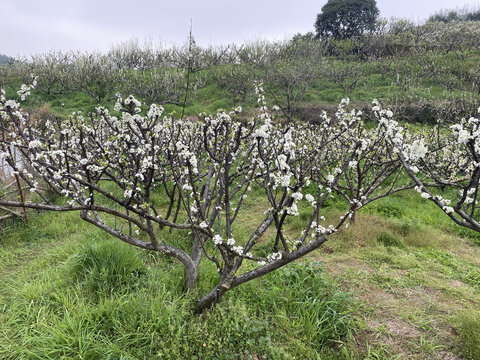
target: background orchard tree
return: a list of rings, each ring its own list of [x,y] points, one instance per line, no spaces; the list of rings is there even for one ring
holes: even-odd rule
[[[342,39],[350,38],[354,36],[360,35],[365,32],[374,31],[379,13],[375,0],[330,0],[322,7],[322,11],[317,17],[315,24],[316,34],[317,38],[324,37],[332,37]]]
[[[411,88],[416,86],[422,79],[424,67],[421,66],[421,58],[419,55],[414,62],[409,58],[395,57],[387,58],[379,64],[377,68],[380,73],[398,87],[400,91],[407,93]]]
[[[172,66],[172,55],[170,49],[166,49],[161,46],[156,46],[150,41],[144,41],[142,42],[134,38],[133,40],[121,43],[115,46],[108,52],[107,57],[113,61],[118,69],[131,70],[135,69],[143,73],[149,70],[171,66]]]
[[[239,103],[245,103],[248,93],[253,93],[253,82],[255,78],[255,69],[253,65],[248,63],[244,64],[237,64],[229,64],[213,67],[209,72],[214,82],[231,97],[234,107]]]
[[[444,9],[435,13],[427,20],[430,22],[436,22],[451,23],[469,21],[480,21],[480,9],[477,7],[465,7],[462,9]]]
[[[308,89],[315,81],[318,77],[318,73],[317,64],[322,61],[323,47],[312,40],[297,40],[278,45],[271,49],[268,60],[262,64],[265,78],[265,87],[269,95],[287,118],[291,121]]]
[[[252,64],[256,68],[260,68],[265,67],[265,65],[269,59],[271,54],[275,49],[274,44],[267,41],[259,41],[261,40],[246,44],[239,48],[236,52],[238,61],[243,64]]]
[[[361,77],[368,76],[368,74],[371,70],[371,66],[368,65],[361,62],[336,60],[332,61],[325,61],[323,64],[319,64],[319,71],[322,76],[333,82],[342,89],[346,98],[349,97],[356,87]]]
[[[119,72],[111,58],[99,53],[86,53],[84,54],[78,53],[75,57],[72,68],[71,80],[73,90],[85,93],[98,104],[101,104],[104,99],[114,99],[115,87],[119,76]]]
[[[443,25],[442,30],[433,34],[433,36],[438,36],[438,38],[435,42],[439,45],[440,50],[446,53],[454,53],[460,60],[464,60],[470,55],[472,51],[480,45],[480,23],[476,21],[471,22],[463,22]]]
[[[148,103],[156,103],[181,105],[185,91],[185,74],[184,70],[175,68],[155,68],[142,72],[138,70],[126,71],[120,71],[117,87],[118,92],[127,94],[134,93]],[[191,80],[193,84],[191,92],[198,87],[197,81],[200,81],[199,77],[196,77]]]
[[[442,56],[433,53],[424,57],[421,65],[424,73],[429,77],[435,80],[436,82],[449,91],[460,88],[464,85],[466,85],[464,77],[465,73],[457,66],[449,60]]]
[[[14,59],[6,55],[2,54],[0,54],[0,66],[3,65],[9,64],[13,62],[14,60]]]
[[[52,52],[32,56],[28,64],[25,62],[23,66],[28,67],[24,73],[35,73],[39,79],[36,90],[44,93],[48,96],[62,94],[72,90],[71,73],[73,70],[73,65],[75,54],[71,53],[64,53],[57,51],[50,51]]]
[[[478,201],[480,178],[480,121],[478,117],[470,117],[468,120],[464,119],[446,129],[434,128],[426,130],[422,133],[413,133],[405,132],[394,120],[383,117],[380,109],[379,120],[389,129],[388,138],[391,151],[397,154],[404,169],[414,182],[416,190],[424,199],[428,199],[440,208],[458,225],[480,232]]]

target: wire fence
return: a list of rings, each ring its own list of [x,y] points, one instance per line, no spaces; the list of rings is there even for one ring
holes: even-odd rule
[[[23,191],[21,182],[18,176],[16,178],[13,168],[8,164],[4,158],[0,158],[0,194],[3,198],[15,200],[20,196],[23,198],[22,190]],[[19,217],[25,217],[26,214],[16,210],[0,206],[0,230],[7,220]],[[25,163],[21,153],[13,145],[10,149],[12,156],[18,169],[22,169],[25,165]]]
[[[12,180],[14,176],[14,171],[12,167],[8,164],[4,158],[0,158],[0,181],[3,183],[8,182]],[[10,150],[13,156],[15,163],[19,169],[23,168],[25,164],[22,154],[15,147],[11,146]]]

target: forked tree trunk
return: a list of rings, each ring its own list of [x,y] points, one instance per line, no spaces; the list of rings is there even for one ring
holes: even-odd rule
[[[197,314],[215,306],[218,303],[228,290],[230,290],[239,285],[267,274],[277,269],[302,257],[316,249],[326,242],[327,238],[322,235],[306,245],[301,247],[294,251],[287,254],[283,253],[281,259],[270,263],[264,266],[235,277],[233,272],[229,274],[226,278],[214,287],[209,293],[198,300],[195,307],[195,311]]]

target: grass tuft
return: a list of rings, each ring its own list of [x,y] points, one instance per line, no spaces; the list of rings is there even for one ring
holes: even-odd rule
[[[467,311],[469,312],[464,312],[457,316],[456,320],[459,324],[458,329],[459,334],[462,341],[461,345],[464,356],[468,359],[473,360],[480,359],[480,312],[476,311]]]
[[[403,243],[401,238],[395,234],[389,231],[382,231],[377,237],[377,242],[378,242],[386,247],[392,247],[403,248],[405,247]]]
[[[145,274],[146,269],[139,255],[132,247],[117,241],[108,241],[99,243],[92,243],[85,245],[81,252],[71,257],[68,264],[71,278],[83,282],[90,293],[102,294],[111,294],[115,292],[127,289],[138,283],[139,277]]]

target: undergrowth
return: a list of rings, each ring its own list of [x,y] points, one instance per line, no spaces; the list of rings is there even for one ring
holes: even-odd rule
[[[28,222],[9,222],[0,235],[0,359],[304,359],[443,359],[446,353],[470,359],[479,359],[478,312],[472,311],[480,302],[480,271],[477,258],[477,235],[469,233],[461,239],[462,230],[454,225],[430,203],[406,192],[373,204],[360,212],[355,223],[331,239],[314,258],[293,264],[228,292],[217,307],[199,316],[193,313],[195,299],[211,288],[217,276],[216,268],[206,262],[201,264],[198,290],[185,294],[183,268],[176,261],[156,253],[143,251],[122,243],[80,220],[76,213],[31,213]],[[323,214],[328,218],[340,214],[334,198]],[[398,323],[417,335],[400,336],[390,327]],[[186,240],[180,233],[163,234],[179,244]],[[252,219],[262,208],[256,199],[251,200]],[[288,224],[294,230],[303,220],[301,215]],[[247,228],[254,225],[248,216],[241,225]],[[330,271],[338,266],[343,266],[342,271]],[[418,293],[413,302],[408,297]]]
[[[179,280],[183,276],[180,266],[162,262],[156,257],[132,248],[117,241],[103,240],[72,247],[70,256],[64,261],[57,261],[33,274],[27,272],[7,282],[7,290],[0,305],[0,359],[234,359],[261,356],[269,359],[316,358],[331,358],[353,333],[356,325],[352,314],[356,303],[352,296],[339,290],[335,282],[327,278],[319,263],[307,261],[292,265],[230,292],[216,308],[198,316],[193,313],[195,294],[184,294]],[[207,287],[214,274],[206,270],[207,275],[200,279],[200,288]]]

